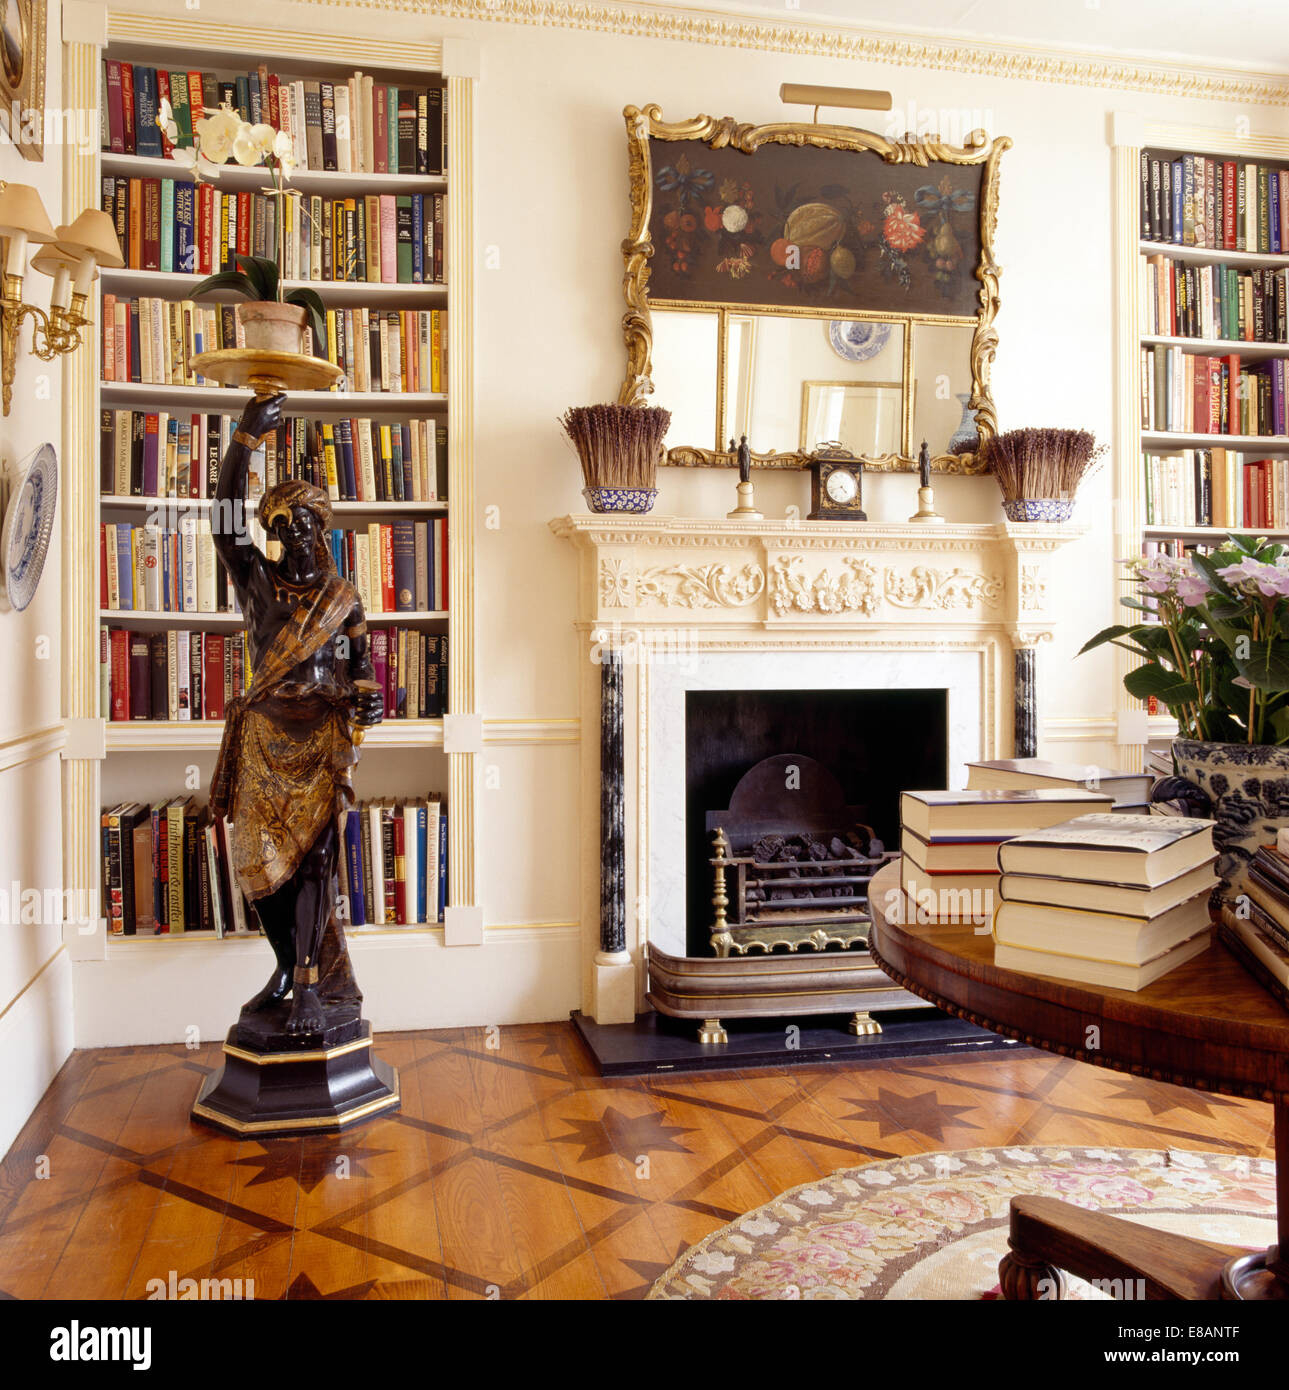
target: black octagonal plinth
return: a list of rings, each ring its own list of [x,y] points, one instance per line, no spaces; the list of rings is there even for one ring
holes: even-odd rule
[[[336,1132],[400,1106],[398,1071],[373,1056],[370,1023],[359,1019],[356,1036],[335,1045],[306,1047],[273,1050],[248,1045],[245,1030],[235,1024],[224,1043],[224,1065],[204,1083],[191,1112],[194,1118],[242,1137]]]

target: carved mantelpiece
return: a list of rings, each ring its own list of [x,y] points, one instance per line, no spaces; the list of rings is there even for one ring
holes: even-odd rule
[[[686,625],[809,622],[813,624],[941,624],[945,621],[995,625],[1028,646],[1049,632],[1053,619],[1048,568],[1052,552],[1081,532],[1077,528],[1010,523],[949,525],[930,531],[919,525],[741,521],[584,515],[559,518],[550,524],[555,534],[573,540],[581,553],[579,620],[584,623],[674,625],[681,614]]]
[[[1033,750],[1036,644],[1051,638],[1054,626],[1052,557],[1082,529],[1040,524],[897,525],[584,515],[554,519],[551,531],[574,544],[578,557],[577,625],[587,658],[582,683],[584,1010],[601,1023],[629,1022],[643,998],[644,948],[651,939],[665,958],[684,956],[675,931],[684,887],[665,878],[683,860],[684,690],[702,688],[798,688],[942,686],[949,690],[950,763]],[[616,648],[623,654],[621,740],[605,771],[624,791],[625,857],[621,869],[605,870],[598,831],[602,788],[600,725],[603,654]],[[601,888],[626,905],[625,946],[602,939]],[[621,874],[621,882],[603,882],[604,873]]]

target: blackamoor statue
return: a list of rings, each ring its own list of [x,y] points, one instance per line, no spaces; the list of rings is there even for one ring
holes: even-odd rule
[[[325,492],[303,481],[278,482],[261,499],[257,513],[266,533],[281,543],[281,557],[273,562],[254,545],[241,518],[250,460],[261,438],[279,425],[284,397],[277,395],[249,403],[219,468],[213,541],[244,613],[253,675],[247,690],[229,705],[211,793],[211,813],[231,818],[230,866],[271,944],[277,963],[267,983],[242,1009],[243,1026],[256,1015],[279,1016],[289,993],[291,1004],[280,1029],[295,1038],[323,1033],[330,1020],[329,1005],[360,1003],[336,910],[339,814],[353,802],[351,771],[358,758],[354,727],[372,725],[383,719],[383,694],[374,681],[363,607],[355,586],[338,575],[330,546],[331,504]]]

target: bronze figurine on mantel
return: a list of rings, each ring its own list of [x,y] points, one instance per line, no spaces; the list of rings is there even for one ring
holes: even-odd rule
[[[739,472],[739,482],[737,486],[738,506],[727,514],[729,519],[753,520],[763,520],[763,514],[756,508],[751,473],[751,454],[745,433],[736,446],[734,439],[730,439],[730,452],[736,456]]]
[[[944,517],[935,511],[934,502],[934,493],[931,483],[931,462],[927,441],[923,439],[919,456],[919,469],[918,510],[907,519],[913,523],[939,525],[944,524]]]
[[[215,498],[214,543],[246,619],[253,678],[246,692],[229,705],[211,792],[212,815],[231,818],[230,857],[236,883],[250,901],[276,958],[269,980],[243,1007],[226,1040],[224,1067],[204,1085],[192,1112],[196,1117],[241,1135],[332,1131],[399,1105],[397,1073],[371,1055],[371,1039],[337,913],[339,814],[353,802],[352,771],[364,730],[383,719],[383,694],[374,680],[362,603],[354,586],[337,574],[328,539],[332,509],[326,493],[303,481],[280,482],[265,493],[256,513],[265,531],[281,545],[281,557],[272,561],[252,543],[241,516],[252,454],[261,439],[279,425],[284,395],[274,394],[248,403],[221,464]]]

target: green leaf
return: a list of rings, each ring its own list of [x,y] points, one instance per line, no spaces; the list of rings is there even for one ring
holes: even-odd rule
[[[1124,686],[1128,693],[1142,700],[1153,696],[1170,706],[1191,703],[1198,699],[1198,692],[1194,684],[1157,664],[1148,663],[1128,672],[1124,678]]]
[[[1242,658],[1236,649],[1233,657],[1234,663],[1242,676],[1259,689],[1278,693],[1289,691],[1289,641],[1272,639],[1260,641],[1249,641],[1249,654]]]
[[[234,270],[225,270],[212,275],[202,281],[190,291],[190,297],[196,298],[215,291],[224,289],[233,291],[253,300],[261,297],[254,283],[242,272]]]
[[[1223,596],[1229,599],[1235,599],[1236,595],[1229,585],[1221,577],[1218,573],[1218,568],[1225,568],[1225,564],[1220,566],[1215,561],[1215,557],[1193,552],[1191,557],[1194,564],[1210,583],[1211,587]]]
[[[1137,627],[1115,624],[1103,629],[1088,640],[1077,654],[1081,655],[1114,639],[1126,636],[1136,636]]]
[[[265,301],[274,301],[277,297],[279,271],[275,261],[265,258],[240,255],[236,256],[237,264],[257,288],[258,292],[256,297]]]

